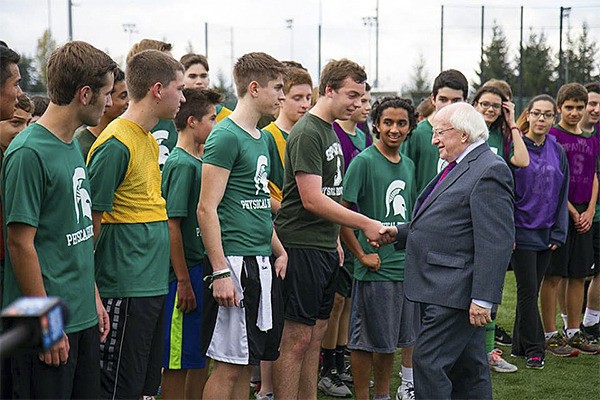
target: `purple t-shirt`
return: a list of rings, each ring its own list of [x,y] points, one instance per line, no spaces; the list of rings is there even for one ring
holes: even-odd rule
[[[566,153],[569,165],[569,193],[568,198],[571,203],[576,204],[588,204],[591,198],[594,177],[596,173],[596,164],[600,149],[599,138],[588,133],[577,135],[563,130],[560,126],[556,125],[550,129],[549,134],[554,136],[563,147]]]
[[[372,139],[369,134],[365,134],[362,130],[356,128],[356,137],[351,138],[341,127],[335,120],[332,125],[335,132],[339,139],[344,157],[345,171],[347,170],[349,164],[352,160],[357,155],[364,149],[372,144]]]

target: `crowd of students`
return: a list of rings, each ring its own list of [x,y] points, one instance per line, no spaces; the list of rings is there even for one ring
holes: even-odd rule
[[[222,105],[222,97],[209,87],[209,63],[204,56],[190,53],[175,61],[169,43],[145,39],[131,47],[124,72],[108,55],[85,42],[69,42],[54,51],[48,62],[48,96],[27,97],[19,88],[19,55],[4,44],[0,45],[1,77],[0,137],[3,238],[2,301],[5,306],[20,296],[60,296],[71,311],[62,340],[48,353],[21,353],[2,361],[2,397],[39,398],[137,398],[161,394],[163,398],[248,399],[251,381],[256,382],[255,399],[316,398],[318,389],[330,396],[368,399],[371,386],[376,400],[389,398],[395,351],[402,348],[401,384],[394,395],[398,400],[415,398],[411,353],[421,326],[418,306],[404,297],[405,252],[388,245],[375,246],[389,226],[409,222],[418,193],[446,167],[433,140],[432,118],[443,106],[468,100],[469,86],[462,72],[446,69],[435,78],[431,95],[415,108],[410,100],[395,96],[372,99],[364,68],[349,59],[332,60],[322,69],[316,94],[310,74],[296,61],[281,62],[259,51],[240,56],[232,71],[239,101],[233,111]],[[507,163],[513,173],[515,242],[511,263],[517,281],[517,305],[512,337],[495,323],[496,308],[485,328],[489,368],[500,373],[518,371],[495,345],[510,346],[510,355],[525,358],[527,368],[543,369],[545,353],[565,357],[599,353],[600,313],[598,179],[600,147],[600,83],[563,84],[555,98],[545,93],[535,97],[517,117],[509,84],[495,79],[482,84],[470,100],[489,128],[488,146]],[[556,325],[557,303],[564,323],[560,331]]]

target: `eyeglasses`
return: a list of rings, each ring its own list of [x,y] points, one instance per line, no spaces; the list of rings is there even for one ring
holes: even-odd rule
[[[446,129],[440,130],[436,129],[432,129],[433,136],[437,136],[440,137],[444,135],[444,133],[455,129],[454,127],[451,127]]]
[[[485,101],[481,101],[483,102],[478,102],[479,106],[485,109],[492,108],[495,110],[500,110],[502,106],[502,104],[498,103],[492,103]]]
[[[554,118],[555,114],[551,112],[547,112],[543,113],[538,111],[531,111],[530,110],[529,115],[536,119],[538,119],[542,117],[542,116],[546,119],[550,119]]]

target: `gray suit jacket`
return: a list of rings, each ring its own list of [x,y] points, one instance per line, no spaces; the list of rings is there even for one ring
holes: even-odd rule
[[[473,298],[499,304],[501,300],[505,274],[511,255],[514,241],[513,196],[513,182],[512,175],[506,163],[492,152],[487,144],[482,144],[471,151],[446,177],[428,198],[440,175],[433,179],[418,197],[410,224],[398,224],[397,248],[406,248],[406,265],[404,286],[406,297],[412,301],[468,310]]]

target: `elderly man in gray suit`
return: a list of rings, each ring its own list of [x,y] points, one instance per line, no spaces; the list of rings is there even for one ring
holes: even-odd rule
[[[432,144],[439,148],[440,158],[448,163],[447,167],[427,185],[418,198],[411,222],[382,230],[397,240],[396,248],[406,248],[405,292],[407,299],[420,303],[422,327],[414,350],[414,377],[416,398],[439,399],[457,398],[492,399],[491,381],[484,343],[484,325],[491,320],[491,307],[501,301],[504,278],[511,254],[514,238],[512,175],[505,162],[491,151],[486,142],[488,131],[483,117],[470,104],[458,103],[443,108],[434,116]]]

